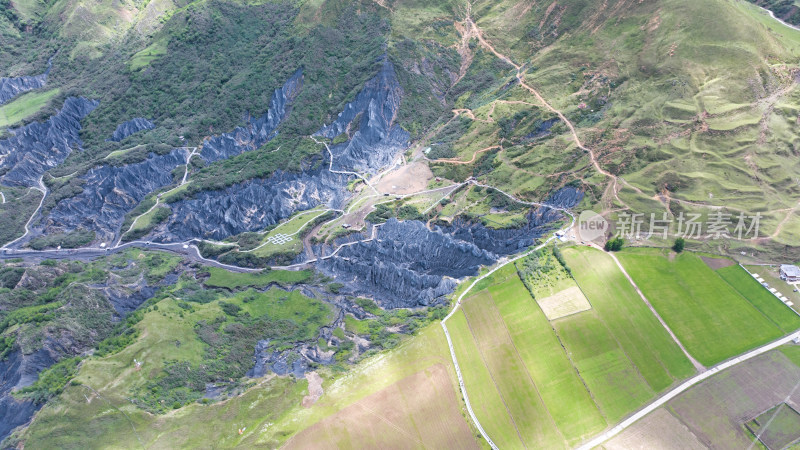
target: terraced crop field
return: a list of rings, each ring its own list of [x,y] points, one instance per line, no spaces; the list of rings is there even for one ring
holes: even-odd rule
[[[588,249],[565,249],[564,254],[580,286],[592,304],[592,309],[549,321],[520,278],[506,267],[476,286],[477,292],[464,301],[463,308],[447,321],[471,402],[478,418],[492,439],[502,448],[517,448],[521,446],[550,448],[574,446],[614,424],[678,381],[693,374],[695,368],[640,298],[610,258],[602,252]]]
[[[626,250],[619,253],[619,259],[635,282],[690,353],[704,365],[710,366],[776,339],[785,334],[781,328],[709,267],[696,255],[689,253],[672,256],[665,250],[639,248]]]
[[[638,295],[632,286],[610,257],[601,251],[583,247],[566,248],[563,253],[579,285],[590,301],[596,314],[611,332],[637,367],[652,390],[660,392],[678,380],[686,378],[696,372],[688,359]]]

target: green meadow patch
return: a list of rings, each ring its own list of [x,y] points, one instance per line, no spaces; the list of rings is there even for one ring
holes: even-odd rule
[[[628,355],[637,366],[639,371],[653,390],[659,393],[676,381],[687,377],[695,373],[691,363],[636,292],[633,287],[611,258],[603,252],[585,247],[574,247],[563,250],[564,255],[579,285],[589,299],[599,319],[604,322]]]
[[[274,282],[283,285],[287,285],[301,283],[310,279],[313,273],[308,270],[299,271],[277,270],[269,270],[253,273],[247,273],[233,272],[217,267],[208,267],[209,278],[204,281],[205,285],[211,287],[220,287],[230,289],[253,286],[264,286]]]
[[[734,288],[719,276],[695,254],[686,253],[670,256],[667,251],[652,249],[629,249],[619,253],[619,259],[645,295],[691,354],[707,367],[776,339],[784,334],[780,328]]]
[[[757,281],[746,271],[738,265],[734,265],[716,270],[718,275],[746,298],[760,311],[774,322],[785,333],[790,333],[800,328],[800,316],[789,307],[782,302]]]
[[[21,95],[13,101],[4,105],[0,106],[0,130],[7,127],[16,125],[40,111],[43,108],[59,93],[59,89],[50,89],[52,90],[31,92]]]

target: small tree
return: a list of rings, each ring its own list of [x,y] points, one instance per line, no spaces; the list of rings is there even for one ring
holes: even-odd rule
[[[679,253],[683,251],[685,246],[685,242],[684,238],[678,237],[675,241],[672,247],[673,250],[677,253]]]
[[[624,241],[625,240],[620,237],[616,237],[607,241],[605,245],[605,250],[608,251],[618,251],[622,249],[624,245]]]

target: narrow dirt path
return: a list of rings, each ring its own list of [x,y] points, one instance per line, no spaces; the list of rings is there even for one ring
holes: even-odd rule
[[[38,187],[34,187],[28,188],[32,190],[37,190],[42,193],[42,197],[37,208],[30,217],[24,226],[24,234],[2,246],[2,248],[8,248],[13,244],[25,238],[30,232],[29,228],[31,224],[40,212],[48,192],[46,187],[43,182],[43,175],[38,181]],[[5,203],[5,199],[3,199],[3,203]]]
[[[433,160],[426,158],[428,161],[437,163],[458,164],[464,165],[465,164],[470,164],[474,162],[478,154],[480,154],[491,150],[500,148],[500,145],[494,145],[474,152],[471,159],[467,161],[465,161],[454,159],[435,159]]]
[[[796,205],[789,210],[784,218],[778,225],[773,233],[770,237],[770,239],[775,239],[780,233],[785,225],[797,211],[800,206],[800,201]]]
[[[584,145],[571,121],[559,110],[554,107],[548,102],[544,98],[537,90],[525,82],[523,70],[523,67],[513,62],[510,58],[499,52],[483,37],[483,33],[470,17],[467,17],[466,21],[474,31],[474,35],[483,46],[498,58],[510,65],[516,70],[516,78],[520,85],[531,93],[544,108],[557,115],[562,122],[569,128],[572,139],[576,146],[589,154],[590,160],[596,171],[611,179],[610,187],[604,192],[608,193],[610,191],[619,203],[627,208],[629,206],[619,198],[619,177],[607,171],[600,166],[598,159],[594,151]],[[622,180],[624,184],[640,194],[645,195],[639,188],[633,186]]]

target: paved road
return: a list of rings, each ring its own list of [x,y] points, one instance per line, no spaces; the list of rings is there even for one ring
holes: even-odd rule
[[[103,256],[119,252],[129,248],[156,249],[179,254],[191,261],[222,268],[236,272],[258,272],[263,270],[230,265],[202,257],[197,246],[189,242],[179,243],[151,243],[139,241],[134,241],[114,247],[104,248],[91,247],[75,249],[25,250],[4,248],[0,249],[0,260],[19,258],[32,259],[65,259],[85,261],[93,260]]]
[[[643,417],[652,412],[691,387],[712,376],[728,368],[774,349],[780,346],[790,342],[794,339],[800,337],[800,331],[797,332],[744,354],[715,366],[708,370],[693,377],[662,396],[618,425],[577,448],[580,450],[588,450],[600,445],[630,426]]]

